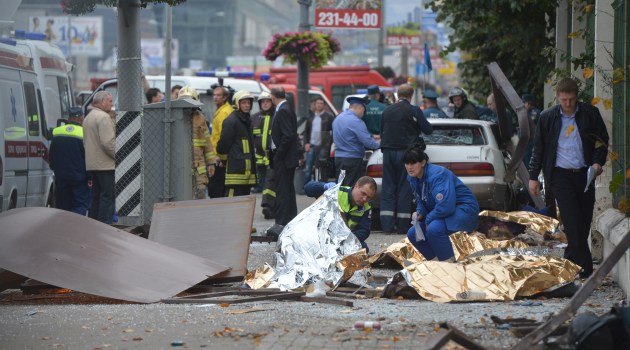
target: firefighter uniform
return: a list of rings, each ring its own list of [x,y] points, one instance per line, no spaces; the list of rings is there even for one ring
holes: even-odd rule
[[[195,199],[204,199],[206,196],[206,191],[209,179],[206,167],[215,165],[215,153],[210,140],[210,135],[204,115],[198,110],[193,110],[192,123],[193,131],[192,135],[193,151],[193,171],[195,183]]]
[[[208,167],[215,167],[215,154],[205,117],[199,109],[192,110],[192,135],[193,157],[192,171],[193,181],[193,191],[195,199],[202,199],[206,198],[206,191],[210,176],[214,173],[208,173]],[[198,101],[198,94],[196,90],[188,86],[186,86],[179,90],[178,98],[188,97]]]
[[[251,186],[256,185],[256,173],[255,166],[256,162],[250,116],[249,112],[243,112],[238,105],[241,100],[248,99],[253,103],[253,97],[247,90],[240,90],[234,96],[234,102],[237,109],[230,114],[223,123],[220,137],[217,146],[217,153],[227,155],[225,182],[225,196],[229,197],[250,194]]]
[[[271,133],[271,123],[274,112],[273,104],[272,108],[266,111],[261,107],[261,101],[268,100],[271,102],[271,95],[264,91],[258,98],[258,102],[261,110],[251,116],[251,124],[255,150],[256,164],[258,179],[257,190],[261,191],[264,186],[264,183],[267,169],[269,166],[269,160],[267,152]]]
[[[89,185],[89,178],[85,162],[85,151],[83,143],[83,128],[79,123],[73,122],[68,122],[68,124],[57,127],[53,131],[53,137],[51,141],[49,157],[51,169],[55,172],[55,206],[60,209],[74,212],[84,216],[86,215],[91,201],[91,195]]]

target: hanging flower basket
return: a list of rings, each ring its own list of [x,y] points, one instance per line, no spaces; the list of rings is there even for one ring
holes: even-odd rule
[[[320,68],[326,65],[328,61],[332,58],[334,54],[340,51],[340,42],[331,36],[333,35],[320,32],[308,32],[288,32],[284,34],[275,34],[262,55],[269,61],[275,61],[279,56],[284,55],[284,63],[294,64],[298,62],[302,57],[311,68]]]

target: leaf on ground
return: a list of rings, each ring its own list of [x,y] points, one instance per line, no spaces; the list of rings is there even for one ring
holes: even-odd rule
[[[52,338],[49,336],[45,336],[40,339],[42,340],[49,340]]]
[[[134,332],[134,330],[130,328],[126,329],[125,329],[121,332],[126,333],[130,333]]]
[[[484,317],[480,317],[480,322],[481,324],[485,324],[486,323],[486,319]]]
[[[401,338],[397,336],[393,336],[392,339],[394,342],[397,342],[401,340]]]
[[[131,339],[134,341],[141,341],[144,339],[141,337],[135,337]]]
[[[226,308],[230,306],[230,304],[228,303],[220,303],[219,306],[223,308]]]
[[[391,345],[387,344],[383,344],[383,348],[388,349],[392,348],[391,347]]]

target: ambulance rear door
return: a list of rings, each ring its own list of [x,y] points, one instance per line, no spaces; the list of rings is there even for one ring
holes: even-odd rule
[[[28,170],[28,142],[26,124],[26,115],[25,102],[19,70],[0,67],[0,107],[3,143],[3,177],[2,182],[3,196],[2,211],[12,208],[24,206],[26,201]]]
[[[46,202],[47,187],[51,173],[48,163],[48,147],[49,141],[45,138],[47,130],[41,126],[45,124],[45,114],[39,109],[44,106],[41,102],[41,94],[35,76],[28,73],[21,72],[25,101],[27,121],[28,154],[28,177],[26,206],[44,206]]]

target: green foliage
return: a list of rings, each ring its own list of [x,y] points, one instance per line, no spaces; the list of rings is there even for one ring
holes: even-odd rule
[[[94,11],[94,10],[97,5],[101,5],[109,7],[114,7],[118,5],[118,0],[61,0],[61,5],[65,13],[73,15],[83,15]],[[182,3],[187,0],[141,0],[142,7],[146,7],[147,3],[159,4],[163,3],[168,5],[175,6]],[[124,1],[126,0],[119,0]]]
[[[624,184],[624,174],[620,172],[617,172],[612,178],[612,179],[609,184],[609,192],[612,193],[616,193]]]
[[[463,85],[477,100],[484,101],[491,90],[490,78],[485,65],[496,61],[518,93],[530,92],[534,94],[538,101],[542,101],[544,84],[550,71],[553,67],[553,56],[543,49],[554,44],[554,23],[557,0],[459,0],[447,1],[433,0],[426,5],[438,14],[437,21],[448,22],[455,32],[450,36],[451,44],[445,48],[446,52],[451,52],[457,49],[462,53],[462,62],[458,65]]]

